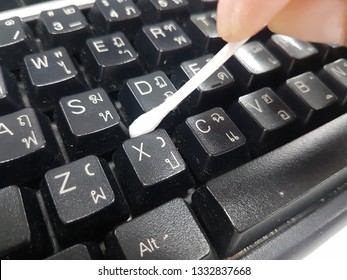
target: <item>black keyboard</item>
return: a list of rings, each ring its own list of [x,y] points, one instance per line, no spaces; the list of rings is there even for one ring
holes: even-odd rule
[[[225,43],[216,35],[216,0],[92,0],[74,1],[52,1],[0,1],[0,259],[301,259],[329,235],[347,224],[347,49],[341,46],[305,42],[271,32],[266,28],[252,38],[230,59],[163,120],[156,131],[130,140],[127,129],[134,119],[161,103],[200,70]]]

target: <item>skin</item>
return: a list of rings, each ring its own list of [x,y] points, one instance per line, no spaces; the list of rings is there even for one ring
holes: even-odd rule
[[[217,11],[217,28],[220,35],[225,41],[238,41],[254,34],[266,25],[274,32],[288,35],[303,40],[325,43],[347,45],[347,0],[219,0]]]

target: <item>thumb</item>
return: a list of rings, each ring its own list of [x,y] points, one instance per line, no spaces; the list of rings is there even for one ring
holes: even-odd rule
[[[265,26],[274,16],[276,14],[287,5],[290,0],[219,0],[217,10],[217,27],[219,35],[226,41],[238,41],[254,34]]]
[[[347,1],[343,0],[293,0],[269,22],[269,28],[274,32],[281,33],[304,40],[309,41],[325,43],[346,45],[347,13]]]

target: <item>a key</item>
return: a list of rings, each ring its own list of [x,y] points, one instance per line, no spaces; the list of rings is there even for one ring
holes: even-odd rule
[[[299,40],[288,36],[277,34],[273,34],[266,44],[270,50],[281,62],[284,69],[288,75],[292,76],[297,75],[306,71],[312,71],[318,68],[321,58],[317,48],[314,47],[314,45],[308,42]]]
[[[31,31],[27,24],[22,22],[17,16],[13,18],[0,21],[0,63],[4,66],[11,70],[18,70],[23,63],[23,57],[28,54],[37,51],[37,46],[34,39]]]
[[[163,71],[157,71],[149,74],[128,80],[118,96],[119,101],[128,117],[132,121],[142,114],[147,112],[161,104],[168,97],[175,93],[176,89]],[[180,119],[177,111],[174,111],[165,118],[160,126],[164,128],[171,128],[178,123]]]
[[[192,212],[183,199],[175,199],[118,227],[108,235],[105,241],[106,251],[107,256],[111,258],[122,259],[135,259],[139,260],[152,259],[180,259],[184,260],[195,259],[212,259],[215,257],[214,252],[202,231],[200,226]]]
[[[129,215],[127,207],[117,184],[106,162],[103,161],[94,156],[88,156],[81,159],[51,170],[46,173],[43,181],[41,190],[47,207],[52,220],[56,235],[61,244],[69,245],[76,241],[86,241],[103,235],[106,231],[110,230],[110,226],[127,219]]]
[[[115,149],[125,138],[124,125],[121,123],[120,118],[114,106],[105,91],[101,87],[93,90],[62,98],[57,109],[57,123],[63,138],[67,150],[71,158],[75,159],[90,154],[102,155]]]
[[[98,34],[102,34],[120,31],[124,32],[127,37],[131,39],[135,37],[136,34],[141,26],[141,19],[142,13],[134,3],[132,0],[125,0],[121,1],[115,0],[97,0],[94,4],[89,13],[88,16],[95,29]]]
[[[275,229],[309,208],[336,188],[340,187],[346,189],[347,167],[347,116],[346,114],[332,122],[313,131],[276,150],[250,162],[211,181],[194,193],[192,198],[193,204],[216,251],[223,257],[231,256],[268,234],[276,234]]]
[[[6,115],[0,117],[0,178],[0,186],[5,186],[13,184],[21,184],[40,177],[45,171],[62,163],[62,157],[50,126],[48,119],[40,113],[30,108]],[[18,176],[18,170],[20,170],[20,176]]]
[[[195,14],[191,15],[189,19],[186,23],[186,27],[185,30],[188,35],[191,39],[193,43],[195,49],[196,49],[201,53],[216,53],[225,45],[225,41],[224,41],[219,37],[216,26],[216,11],[210,11],[203,13]]]
[[[64,47],[72,53],[79,53],[86,39],[92,35],[92,33],[87,21],[82,13],[74,4],[63,8],[41,12],[40,16],[37,22],[36,31],[41,41],[43,46],[47,49],[54,47]]]
[[[180,106],[183,111],[194,113],[200,112],[215,106],[221,106],[233,99],[238,98],[233,90],[234,78],[224,66],[222,66],[205,81],[193,92],[189,96]],[[211,55],[206,55],[206,56],[183,62],[173,72],[171,76],[174,85],[178,88],[182,87],[184,83],[193,77],[196,73],[200,71],[203,66],[214,56]]]
[[[139,212],[157,206],[163,202],[184,194],[188,188],[192,187],[192,178],[186,165],[165,130],[159,129],[151,133],[135,138],[130,139],[125,141],[120,149],[116,150],[113,158],[115,165],[115,171],[119,180],[125,188],[134,211]]]
[[[319,72],[319,76],[326,85],[335,93],[338,98],[338,102],[342,107],[347,108],[347,59],[340,59],[324,66],[323,69]]]
[[[81,59],[90,77],[93,84],[103,87],[107,91],[109,91],[121,88],[122,84],[126,78],[138,76],[143,73],[143,68],[139,61],[138,53],[134,49],[128,40],[122,32],[118,32],[110,35],[89,39],[82,51],[81,55]]]
[[[247,90],[248,92],[256,90],[266,86],[276,86],[280,84],[284,77],[280,61],[272,55],[264,45],[257,41],[251,41],[240,47],[229,61],[226,63],[227,67],[231,72],[242,88]]]
[[[335,61],[341,58],[347,59],[347,51],[345,46],[341,45],[333,44],[327,45],[317,44],[316,46],[324,52],[324,60],[322,60],[326,63],[330,63]]]
[[[43,110],[51,110],[61,97],[71,94],[80,92],[85,90],[86,86],[84,81],[75,67],[65,48],[61,47],[40,53],[32,54],[25,57],[24,61],[23,78],[29,95],[30,101],[34,105],[39,107]]]
[[[102,254],[99,246],[96,244],[89,242],[90,243],[81,244],[77,244],[70,247],[57,253],[54,255],[47,258],[47,260],[91,260],[102,259]]]
[[[19,93],[17,86],[17,82],[14,75],[12,74],[5,68],[0,65],[0,116],[14,111],[18,110],[24,106]]]
[[[189,12],[188,7],[188,0],[137,0],[137,4],[142,11],[143,12],[143,16],[146,22],[151,23],[158,22],[171,19],[177,20],[179,21],[184,19],[188,16]]]
[[[284,143],[295,136],[295,132],[297,128],[296,117],[290,108],[285,104],[281,100],[270,88],[262,88],[262,89],[240,97],[237,102],[234,102],[229,111],[232,119],[251,143],[250,148],[253,153],[257,155],[268,151]]]
[[[202,181],[206,180],[212,176],[227,170],[244,162],[249,158],[248,151],[245,138],[228,116],[221,108],[213,108],[213,109],[189,118],[177,128],[175,135],[176,142],[178,147],[188,164],[193,170],[195,175]]]
[[[310,71],[287,80],[284,86],[278,92],[278,94],[287,105],[292,109],[303,125],[307,126],[309,124],[315,126],[327,121],[336,115],[337,99],[336,95]]]
[[[189,0],[190,8],[193,12],[199,12],[209,10],[215,10],[217,5],[218,0]]]
[[[9,186],[0,190],[0,234],[1,238],[0,245],[0,259],[20,259],[31,258],[36,259],[44,257],[51,253],[52,253],[52,248],[39,206],[33,191],[22,187],[20,189],[16,186]]]
[[[163,69],[165,72],[169,72],[182,61],[189,59],[192,49],[192,43],[190,39],[183,31],[175,21],[166,21],[157,24],[147,25],[143,27],[135,41],[135,46],[145,61],[147,65],[151,70],[155,70],[159,68]]]

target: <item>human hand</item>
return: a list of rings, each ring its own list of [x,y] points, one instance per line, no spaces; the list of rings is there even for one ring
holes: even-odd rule
[[[317,42],[336,44],[347,45],[347,0],[219,0],[217,11],[217,28],[220,36],[227,41],[238,41],[254,34],[266,25],[274,32],[288,35],[303,40]]]

